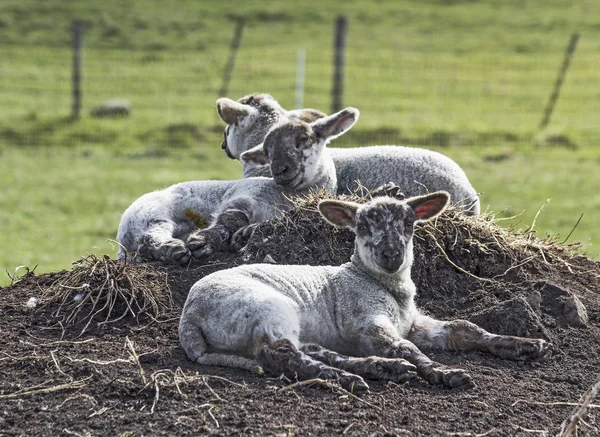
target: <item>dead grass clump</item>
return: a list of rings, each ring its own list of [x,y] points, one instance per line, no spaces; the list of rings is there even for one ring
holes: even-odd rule
[[[73,270],[62,273],[43,293],[41,303],[46,307],[54,308],[50,304],[58,304],[51,314],[61,327],[82,326],[81,335],[89,329],[95,320],[95,327],[99,328],[131,316],[137,321],[144,315],[156,320],[172,311],[173,304],[166,271],[147,264],[131,264],[115,260],[106,255],[99,257],[92,254],[74,263]]]
[[[535,235],[534,225],[524,230],[506,229],[496,224],[500,219],[490,213],[476,216],[466,216],[459,210],[451,206],[438,218],[432,222],[425,223],[417,227],[415,233],[415,255],[423,261],[431,261],[431,258],[442,257],[447,266],[480,280],[491,280],[528,263],[536,261],[546,264],[558,262],[570,269],[569,259],[581,257],[579,243],[561,244],[556,236],[541,239]],[[348,230],[335,228],[321,219],[317,206],[320,200],[331,197],[324,192],[293,200],[296,206],[281,218],[263,223],[258,227],[245,250],[244,261],[249,262],[263,262],[267,254],[277,263],[323,265],[338,265],[348,261],[354,247],[354,235]],[[370,199],[370,195],[363,191],[351,196],[339,196],[335,198],[363,203]]]

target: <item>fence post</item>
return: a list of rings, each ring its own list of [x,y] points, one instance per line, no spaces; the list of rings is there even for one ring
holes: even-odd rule
[[[334,51],[334,70],[332,96],[332,113],[340,111],[342,108],[343,94],[344,70],[344,63],[346,42],[347,30],[347,18],[344,16],[338,16],[336,20],[335,30]]]
[[[579,33],[573,33],[566,51],[564,59],[553,89],[553,93],[552,93],[544,111],[544,115],[540,123],[539,128],[540,131],[544,129],[548,124],[558,98],[563,81],[570,63],[571,58],[576,48],[579,37]]]
[[[297,57],[296,85],[295,102],[295,109],[301,109],[303,108],[305,72],[306,53],[306,49],[303,47],[298,50]]]
[[[71,114],[72,118],[76,119],[80,117],[81,109],[82,92],[81,91],[81,69],[82,59],[81,54],[83,25],[81,20],[75,20],[73,23],[73,37],[72,41],[73,55],[72,73],[73,91],[72,113]]]
[[[240,45],[243,32],[244,24],[245,24],[243,19],[239,19],[236,26],[234,36],[231,44],[230,53],[223,75],[223,82],[218,97],[222,97],[227,95],[230,81],[235,62],[235,59]]]

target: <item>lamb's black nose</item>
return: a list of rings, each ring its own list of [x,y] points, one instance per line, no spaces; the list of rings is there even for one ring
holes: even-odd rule
[[[391,247],[382,250],[382,257],[385,259],[390,261],[398,259],[400,256],[400,252],[398,249]]]
[[[274,176],[280,176],[284,175],[288,172],[289,168],[289,167],[285,165],[281,165],[271,169],[272,172]]]

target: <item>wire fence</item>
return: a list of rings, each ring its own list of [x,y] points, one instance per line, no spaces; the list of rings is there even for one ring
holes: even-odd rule
[[[508,56],[492,53],[480,53],[473,57],[452,49],[444,52],[426,52],[371,44],[368,39],[350,38],[346,49],[342,104],[359,108],[363,112],[357,130],[367,136],[411,144],[460,145],[531,142],[540,134],[538,129],[561,67],[568,38],[567,34],[564,47],[553,55],[525,53]],[[232,65],[226,40],[221,50],[128,50],[84,48],[82,52],[82,126],[77,141],[108,142],[123,135],[150,135],[157,126],[195,126],[201,129],[221,125],[214,110],[214,103],[223,91],[224,75],[229,74],[226,96],[235,99],[252,92],[268,92],[277,98],[284,107],[292,109],[297,99],[298,51],[305,53],[302,99],[304,106],[331,112],[333,81],[333,47],[323,47],[307,39],[300,44],[283,41],[260,45],[242,43]],[[58,141],[53,136],[70,114],[72,106],[72,51],[70,47],[25,46],[12,44],[1,47],[3,61],[0,65],[0,145],[52,144]],[[597,122],[600,98],[592,90],[600,89],[596,49],[582,38],[565,77],[553,112],[541,141],[572,147],[594,145],[600,140],[600,126]],[[112,97],[131,101],[132,115],[125,121],[89,121],[93,108]],[[234,66],[227,74],[227,63]]]

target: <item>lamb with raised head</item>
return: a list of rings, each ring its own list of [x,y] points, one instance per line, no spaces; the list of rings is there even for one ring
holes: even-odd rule
[[[356,187],[356,180],[369,191],[389,182],[395,182],[407,196],[420,195],[435,191],[442,190],[449,192],[455,204],[466,213],[472,215],[480,213],[479,196],[458,164],[443,154],[426,149],[400,146],[371,146],[354,148],[331,148],[330,152],[336,168],[338,184],[338,194],[350,194]],[[272,125],[283,117],[294,117],[300,120],[309,120],[325,115],[313,109],[290,111],[284,110],[273,97],[267,94],[251,94],[236,101],[226,98],[217,99],[217,110],[221,118],[226,124],[222,146],[229,158],[238,159],[242,153],[260,143]],[[266,176],[270,175],[268,166],[257,168],[243,164],[243,176]]]
[[[337,380],[343,387],[360,391],[368,387],[362,378],[406,381],[416,374],[430,383],[454,387],[472,386],[471,377],[463,370],[444,366],[429,359],[420,349],[467,350],[482,350],[503,358],[518,360],[543,360],[550,354],[550,344],[543,340],[492,334],[465,320],[440,321],[422,314],[415,306],[415,286],[411,278],[414,224],[438,216],[449,200],[447,192],[436,192],[427,195],[400,200],[388,196],[376,197],[364,205],[338,200],[324,200],[319,203],[320,213],[335,226],[349,228],[356,234],[355,249],[350,262],[339,266],[317,266],[254,264],[216,272],[201,279],[191,288],[180,319],[179,330],[180,343],[190,359],[200,364],[227,366],[259,371],[263,369],[292,378],[307,379],[316,377]]]
[[[231,181],[195,181],[180,183],[165,189],[146,194],[138,199],[124,212],[119,226],[117,238],[120,245],[118,258],[123,259],[131,256],[134,261],[150,260],[154,259],[182,264],[189,262],[191,258],[199,259],[211,254],[215,249],[236,250],[242,247],[250,232],[256,224],[278,216],[292,205],[292,197],[319,191],[324,189],[331,193],[336,191],[335,168],[325,144],[348,130],[358,120],[359,112],[353,108],[346,109],[310,124],[285,119],[271,129],[263,143],[242,154],[241,159],[262,164],[269,163],[274,178],[257,177]],[[207,228],[198,230],[193,217],[214,218]]]

